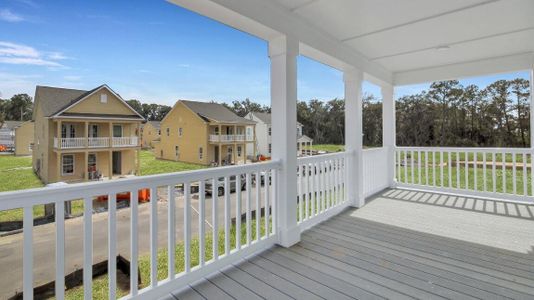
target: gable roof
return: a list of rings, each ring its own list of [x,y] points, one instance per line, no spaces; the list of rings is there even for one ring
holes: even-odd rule
[[[18,127],[26,121],[4,121],[2,126],[1,127],[1,128],[8,129],[14,129]]]
[[[237,115],[233,112],[221,104],[195,101],[185,100],[178,100],[200,117],[207,122],[225,123],[240,124],[248,124],[253,125],[257,122],[250,120],[246,119]]]
[[[59,115],[64,111],[83,100],[100,89],[105,88],[109,90],[112,93],[130,109],[132,110],[132,118],[145,119],[132,108],[117,94],[112,90],[107,85],[103,84],[89,91],[54,87],[44,86],[37,86],[35,96],[35,106],[36,108],[39,101],[39,105],[45,117],[50,117]]]
[[[271,113],[259,112],[250,112],[249,114],[253,115],[261,121],[266,124],[271,124]],[[302,124],[301,123],[297,121],[297,124],[302,126]]]

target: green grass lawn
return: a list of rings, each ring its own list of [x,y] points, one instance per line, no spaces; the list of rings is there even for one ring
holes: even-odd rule
[[[313,144],[312,146],[312,150],[317,151],[336,152],[344,151],[344,145],[326,144]],[[302,147],[305,149],[309,149],[309,147]]]
[[[93,299],[108,299],[108,276],[104,275],[93,279]],[[147,287],[150,283],[150,255],[143,255],[139,257],[139,268],[141,279],[140,289]],[[168,252],[166,248],[158,250],[157,259],[157,276],[158,280],[162,280],[168,277]],[[175,251],[175,268],[177,274],[184,270],[184,244],[181,242],[177,244]],[[199,241],[198,237],[194,237],[191,241],[190,255],[191,259],[191,267],[199,265]],[[79,286],[66,291],[65,299],[83,299],[83,286]],[[213,256],[212,249],[212,233],[206,233],[205,240],[205,261],[211,260]],[[218,234],[218,251],[219,255],[224,254],[225,236],[224,230],[220,230]],[[122,284],[117,284],[117,298],[125,296],[129,293],[129,283],[126,289]],[[232,224],[230,235],[231,250],[236,248],[236,227]],[[246,244],[246,228],[242,222],[240,237],[242,246]],[[251,226],[252,240],[256,239],[256,225],[255,218],[251,218]],[[260,226],[260,234],[262,237],[265,233],[265,219],[261,217]],[[273,226],[271,222],[269,226]]]
[[[34,173],[32,167],[32,158],[26,156],[22,157],[18,157],[11,155],[0,155],[0,192],[10,191],[24,189],[39,187],[44,186],[39,179]],[[0,211],[0,222],[22,220],[22,216],[23,214],[22,209],[12,209],[14,210]],[[44,206],[35,206],[33,209],[34,217],[44,216]]]
[[[31,188],[42,187],[42,183],[32,170],[32,157],[18,157],[11,155],[2,155],[0,158],[0,192],[27,189]],[[201,169],[206,167],[200,165],[156,159],[154,155],[151,151],[143,150],[140,155],[141,163],[141,175],[149,175]],[[0,222],[11,221],[18,221],[22,220],[23,214],[22,208],[5,211],[0,211]],[[72,201],[72,215],[80,215],[83,211],[83,200]],[[33,207],[34,213],[34,217],[44,216],[44,206],[39,205]]]
[[[443,177],[443,187],[448,187],[475,190],[475,173],[476,175],[476,189],[479,191],[484,191],[484,180],[486,184],[486,191],[493,192],[493,155],[486,154],[486,162],[487,164],[485,173],[482,166],[478,165],[475,171],[474,164],[475,157],[473,153],[468,153],[467,156],[468,165],[467,172],[465,167],[466,153],[452,153],[450,158],[451,160],[450,171],[448,163],[449,157],[447,153],[443,153],[443,159],[440,158],[440,153],[436,153],[434,157],[430,152],[427,158],[424,152],[420,153],[414,152],[413,157],[414,166],[412,170],[412,155],[409,151],[405,160],[404,151],[401,154],[402,167],[396,166],[396,170],[399,181],[403,183],[417,184],[430,185],[442,186],[442,175]],[[496,192],[505,193],[513,193],[513,171],[509,164],[503,171],[502,167],[503,155],[498,153],[495,158],[495,188]],[[523,159],[522,155],[516,155],[516,193],[520,195],[524,195],[524,184],[525,182],[527,194],[532,194],[532,173],[530,167],[530,158],[527,157],[526,176],[526,180],[524,183],[523,173]],[[512,154],[505,154],[504,159],[506,164],[512,163],[513,159]],[[483,155],[479,153],[476,158],[477,162],[483,162]],[[441,162],[443,162],[443,176],[442,173]],[[432,166],[435,157],[435,167]],[[418,168],[419,160],[421,160],[421,164]],[[461,162],[456,165],[456,161]]]
[[[173,161],[156,159],[153,152],[148,150],[142,150],[140,155],[141,163],[141,175],[149,175],[167,173],[177,172],[184,171],[201,169],[207,167],[200,165]]]

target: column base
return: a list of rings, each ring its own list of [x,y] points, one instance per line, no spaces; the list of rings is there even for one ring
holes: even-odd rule
[[[365,199],[363,196],[359,199],[349,199],[350,207],[356,208],[360,208],[364,206],[365,204]]]
[[[279,234],[279,239],[278,244],[286,248],[290,247],[300,242],[300,236],[301,234],[300,229],[298,226],[294,226],[294,227],[287,230],[281,231]]]

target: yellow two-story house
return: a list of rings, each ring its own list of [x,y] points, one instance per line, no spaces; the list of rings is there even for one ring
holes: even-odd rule
[[[119,95],[106,85],[102,85],[89,91],[43,86],[37,86],[36,90],[33,117],[35,128],[33,159],[33,167],[36,173],[44,183],[61,182],[75,182],[106,179],[139,174],[140,163],[139,152],[141,147],[139,135],[140,131],[140,125],[145,119],[126,103]]]
[[[247,155],[252,156],[256,153],[247,153],[247,145],[255,143],[255,133],[254,128],[255,122],[238,116],[227,108],[220,104],[185,100],[179,100],[161,122],[160,126],[161,134],[160,141],[154,141],[156,158],[206,165],[219,166],[237,164],[243,164],[247,162]]]

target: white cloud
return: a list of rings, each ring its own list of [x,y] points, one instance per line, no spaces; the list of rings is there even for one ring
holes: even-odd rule
[[[0,63],[8,64],[27,65],[31,65],[53,67],[65,67],[56,60],[61,60],[67,58],[59,52],[54,52],[53,51],[54,55],[44,55],[39,51],[32,47],[20,44],[11,43],[11,42],[0,41]]]
[[[81,76],[71,75],[66,75],[68,76],[64,76],[64,79],[68,81],[77,81],[81,80],[82,77]]]
[[[21,22],[25,20],[25,18],[19,15],[12,12],[11,10],[7,9],[0,9],[0,20],[8,22]]]
[[[37,83],[37,79],[38,80],[42,77],[38,75],[20,75],[2,72],[0,72],[0,97],[5,98],[9,98],[16,94],[22,93],[26,93],[33,96]]]
[[[73,58],[64,55],[63,53],[59,52],[50,52],[47,54],[47,58],[51,60],[64,60],[71,59]]]

